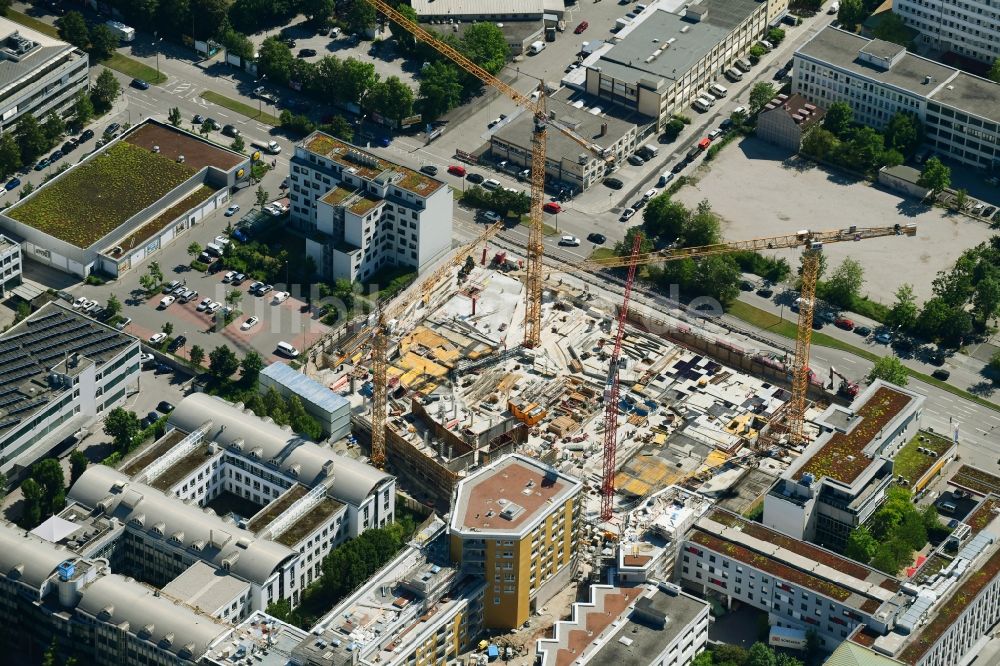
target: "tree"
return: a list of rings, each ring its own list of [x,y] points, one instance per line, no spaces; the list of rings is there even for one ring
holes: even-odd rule
[[[204,350],[201,346],[197,345],[193,345],[189,351],[189,359],[193,364],[197,366],[201,366],[205,356]]]
[[[991,80],[997,83],[1000,83],[1000,58],[995,59],[986,76]]]
[[[905,331],[910,331],[916,323],[918,312],[912,285],[904,283],[895,292],[896,301],[891,308],[884,323],[890,328]]]
[[[981,325],[986,326],[991,318],[995,317],[1000,310],[1000,276],[996,270],[993,274],[981,280],[976,286],[973,298],[973,311]]]
[[[139,280],[140,285],[148,295],[157,290],[158,285],[154,277],[148,273],[142,275]]]
[[[777,661],[776,656],[773,650],[768,645],[758,642],[751,646],[748,652],[745,666],[777,666]]]
[[[341,75],[339,83],[340,98],[344,101],[362,104],[368,94],[378,82],[379,77],[372,62],[365,62],[351,57],[342,62]],[[357,0],[366,4],[363,0]]]
[[[873,30],[873,34],[876,38],[898,44],[906,48],[910,48],[912,44],[911,36],[913,33],[900,16],[891,12],[886,12],[882,16],[878,23]]]
[[[824,293],[827,299],[843,307],[850,307],[859,296],[864,282],[864,270],[861,264],[855,259],[848,257],[843,260],[825,284]]]
[[[21,152],[17,142],[13,133],[8,132],[0,135],[0,170],[5,178],[18,169],[21,165]]]
[[[749,97],[749,109],[751,114],[756,114],[776,96],[776,90],[772,84],[765,82],[759,82],[752,87]]]
[[[25,504],[19,525],[26,529],[32,529],[42,522],[42,507],[44,499],[44,491],[40,485],[32,478],[28,478],[21,484],[21,489]]]
[[[113,293],[108,298],[105,310],[109,317],[114,317],[121,313],[122,309],[122,303]]]
[[[344,9],[344,18],[347,24],[347,28],[351,33],[363,34],[369,32],[374,27],[376,20],[376,13],[373,7],[364,0],[347,0]]]
[[[54,112],[49,114],[42,126],[42,130],[50,146],[59,140],[66,131],[66,125],[62,118]]]
[[[391,76],[384,81],[377,83],[370,92],[366,100],[367,105],[372,109],[376,110],[382,115],[393,120],[399,121],[413,114],[414,95],[411,88],[396,76]]]
[[[228,346],[220,345],[209,353],[209,372],[216,378],[220,380],[227,380],[239,367],[239,360],[235,354]]]
[[[315,25],[322,25],[330,16],[334,8],[334,0],[300,0],[299,7],[299,11],[309,17],[311,22]]]
[[[643,213],[643,228],[649,238],[669,243],[680,237],[690,218],[690,212],[683,204],[671,200],[668,195],[663,194],[650,199]]]
[[[82,91],[77,97],[73,109],[74,115],[76,123],[81,126],[86,125],[94,115],[94,106],[89,96]]]
[[[260,372],[264,367],[264,361],[260,354],[256,351],[251,349],[245,355],[240,364],[241,379],[248,385],[254,385],[257,381]]]
[[[31,164],[44,152],[48,149],[48,142],[41,126],[31,112],[20,117],[15,130],[15,134],[20,151],[22,163]]]
[[[473,62],[495,75],[503,68],[507,61],[509,54],[509,47],[503,32],[496,24],[487,22],[479,22],[467,28],[462,39],[462,52]]]
[[[97,78],[91,90],[91,97],[94,106],[98,111],[103,112],[109,110],[120,91],[120,85],[118,80],[110,70],[105,68]]]
[[[713,666],[714,660],[712,651],[704,650],[695,656],[693,660],[690,662],[690,666]]]
[[[723,643],[713,647],[713,660],[715,664],[727,664],[731,663],[738,666],[742,666],[746,662],[748,655],[747,650],[740,646],[732,644],[727,644]]]
[[[852,530],[848,536],[844,553],[847,557],[863,563],[867,563],[871,561],[875,554],[878,546],[878,541],[876,540],[867,526],[863,525]]]
[[[235,308],[241,303],[243,296],[243,292],[238,289],[233,289],[226,293],[225,299],[227,304]]]
[[[343,116],[336,114],[330,119],[330,122],[324,125],[322,130],[333,136],[349,142],[353,140],[354,128]],[[411,104],[411,113],[412,111],[412,91],[410,92]]]
[[[718,216],[712,212],[708,201],[704,200],[699,203],[696,211],[688,221],[681,233],[679,243],[681,247],[698,247],[718,243],[721,239],[721,226]]]
[[[229,0],[191,0],[191,15],[197,17],[196,25],[191,27],[195,33],[191,36],[196,39],[206,39],[217,34],[220,27],[225,19],[230,4]]]
[[[0,472],[0,501],[2,501],[6,498],[8,485],[9,482],[5,473]]]
[[[837,16],[838,20],[841,24],[843,29],[852,32],[856,31],[859,24],[865,17],[865,11],[861,0],[841,0]]]
[[[833,154],[837,147],[839,142],[832,132],[822,127],[813,127],[806,135],[803,139],[801,149],[803,153],[820,160],[826,160]]]
[[[459,72],[455,66],[443,61],[432,63],[423,70],[419,90],[424,121],[430,121],[436,119],[445,114],[461,102],[462,88]]]
[[[400,51],[404,54],[408,55],[412,54],[416,47],[416,40],[410,32],[394,21],[390,21],[390,25],[392,34]],[[410,5],[404,4],[399,4],[396,9],[402,16],[415,24],[419,22],[419,18],[417,14]]]
[[[190,256],[195,257],[199,256],[203,250],[203,248],[200,244],[196,242],[191,242],[187,248],[187,252]]]
[[[89,461],[84,453],[78,449],[75,449],[70,456],[70,485],[72,486],[87,468]]]
[[[828,130],[837,138],[845,138],[848,134],[854,124],[854,115],[853,110],[847,102],[839,101],[831,104],[826,113],[823,123],[824,128]]]
[[[230,146],[233,150],[239,153],[243,152],[245,148],[245,142],[242,136],[238,136],[231,142]]]
[[[897,112],[891,117],[887,126],[884,131],[886,147],[897,150],[904,155],[911,155],[918,147],[923,139],[923,129],[920,121],[915,114],[908,112]]]
[[[147,269],[148,273],[153,276],[157,283],[163,283],[164,275],[160,266],[157,261],[151,261]]]
[[[776,46],[782,42],[786,35],[785,31],[783,29],[775,27],[768,30],[766,37],[767,41]]]
[[[120,407],[111,410],[106,417],[103,430],[106,435],[112,438],[116,448],[122,452],[127,452],[141,429],[140,422],[134,412],[128,411]]]
[[[173,323],[169,321],[162,323],[161,330],[165,335],[169,336],[173,333],[174,329]]]
[[[968,191],[962,187],[961,189],[957,190],[952,204],[955,209],[961,211],[967,207],[968,203]]]
[[[210,133],[212,128],[206,123],[202,123],[198,128],[198,132],[203,138],[207,138]]]
[[[936,195],[948,188],[950,185],[950,168],[945,165],[936,157],[930,157],[925,163],[917,182],[919,186],[931,189],[932,193]]]
[[[19,192],[19,200],[22,200],[31,194],[35,190],[35,186],[32,182],[27,182],[22,188]]]
[[[668,122],[664,128],[664,138],[668,141],[672,141],[676,139],[685,127],[685,123],[678,118],[674,117]]]
[[[182,119],[181,112],[177,106],[171,108],[168,114],[168,120],[172,126],[177,127],[181,126]]]
[[[92,55],[96,60],[100,61],[108,59],[114,54],[120,43],[119,37],[107,26],[102,23],[94,27],[90,35],[91,46],[90,51]]]
[[[57,27],[59,37],[65,41],[82,50],[86,50],[90,42],[90,35],[84,18],[80,12],[76,11],[69,11],[55,22]]]
[[[643,234],[643,237],[640,243],[639,253],[646,253],[652,252],[654,248],[653,242],[647,237],[643,233],[643,228],[640,226],[632,226],[627,229],[624,240],[615,244],[614,251],[617,256],[631,256],[632,248],[636,234]]]
[[[847,167],[862,171],[868,171],[877,166],[885,148],[884,143],[884,136],[868,125],[852,129],[850,133],[850,140],[842,142],[838,157]]]
[[[275,37],[268,37],[263,42],[258,52],[258,63],[259,73],[266,75],[274,84],[284,85],[288,83],[292,69],[294,58],[292,53],[288,46]]]
[[[263,187],[259,185],[255,193],[256,201],[256,205],[257,205],[263,208],[267,203],[270,196],[268,192],[262,188]]]
[[[870,383],[878,379],[900,386],[906,386],[908,379],[908,374],[907,370],[898,357],[890,355],[879,357],[875,362],[867,377],[867,381]]]

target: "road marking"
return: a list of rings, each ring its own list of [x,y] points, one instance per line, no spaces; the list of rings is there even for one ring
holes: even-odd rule
[[[857,364],[859,362],[856,360],[845,356],[842,360],[845,362],[853,364]]]

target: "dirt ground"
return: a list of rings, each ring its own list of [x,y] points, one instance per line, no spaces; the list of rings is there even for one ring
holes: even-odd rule
[[[809,228],[823,230],[843,228],[850,225],[873,226],[918,223],[917,237],[873,239],[857,244],[835,244],[826,248],[828,271],[832,271],[844,257],[853,256],[865,266],[865,291],[876,300],[892,303],[894,291],[901,283],[911,283],[920,301],[931,296],[931,283],[938,271],[950,269],[962,251],[988,239],[994,234],[985,223],[924,205],[914,199],[865,182],[859,182],[797,158],[789,158],[785,152],[758,139],[748,138],[721,151],[715,159],[697,170],[697,184],[680,189],[675,198],[692,207],[706,198],[724,221],[723,236],[730,241],[777,235]],[[798,252],[789,250],[777,253],[797,265]]]

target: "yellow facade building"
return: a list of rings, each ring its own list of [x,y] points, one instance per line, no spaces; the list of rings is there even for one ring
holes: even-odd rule
[[[518,627],[527,620],[531,613],[568,584],[576,565],[578,537],[581,522],[579,496],[582,489],[581,481],[539,461],[514,453],[477,471],[459,483],[455,490],[450,528],[451,559],[464,572],[482,576],[485,580],[483,624],[486,628],[507,629]]]

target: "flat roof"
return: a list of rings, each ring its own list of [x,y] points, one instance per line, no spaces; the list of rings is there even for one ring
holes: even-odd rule
[[[265,527],[298,500],[307,494],[308,489],[300,484],[294,484],[277,498],[269,503],[249,520],[246,525],[246,529],[254,532],[258,532]]]
[[[984,495],[991,493],[995,493],[1000,494],[1000,476],[995,475],[972,465],[963,464],[948,482],[951,484]]]
[[[579,492],[582,487],[582,482],[540,461],[513,453],[473,473],[458,484],[452,517],[452,530],[464,532],[473,531],[488,533],[519,533],[531,529],[536,522],[558,507],[568,498]]]
[[[155,146],[158,150],[158,154],[172,161],[176,161],[180,156],[184,156],[184,163],[197,171],[206,166],[211,166],[227,171],[248,160],[246,156],[202,138],[190,132],[154,121],[147,121],[123,137],[124,141],[152,152]]]
[[[0,57],[0,96],[5,95],[19,85],[27,78],[43,70],[56,60],[63,58],[80,59],[86,57],[70,44],[49,36],[6,18],[0,18],[0,50],[8,50],[17,53],[17,57]],[[19,48],[24,48],[24,53],[18,53]]]
[[[670,643],[674,641],[707,606],[706,602],[683,593],[670,594],[657,587],[651,595],[645,595],[638,599],[628,618],[591,659],[588,663],[598,666],[620,666],[624,664],[651,664]],[[666,621],[664,628],[657,628],[639,614],[635,608],[641,609],[641,615],[662,616]],[[572,659],[565,664],[572,664]]]
[[[329,497],[325,497],[321,501],[300,517],[274,539],[278,543],[290,547],[294,546],[311,533],[321,524],[340,511],[344,510],[345,505]]]
[[[971,113],[994,122],[1000,122],[1000,84],[965,72],[956,70],[958,75],[946,84],[937,88],[930,97],[934,101]]]
[[[480,14],[486,17],[499,16],[511,16],[521,14],[542,14],[544,7],[544,0],[412,0],[412,7],[418,16],[444,17],[451,15],[466,16]]]
[[[331,414],[341,410],[350,410],[350,404],[347,399],[285,363],[279,361],[269,365],[261,371],[261,375],[279,384],[308,402]]]
[[[126,461],[119,469],[126,474],[133,475],[143,470],[185,438],[187,434],[175,428],[170,430],[162,437],[144,449],[140,450],[136,456]]]
[[[162,594],[182,602],[195,609],[211,614],[220,610],[237,598],[246,594],[250,588],[250,583],[230,575],[225,570],[216,568],[202,561],[197,561],[161,589]]]
[[[372,180],[389,178],[393,185],[423,197],[429,196],[444,186],[444,183],[420,172],[377,156],[351,144],[342,141],[322,132],[316,131],[311,134],[300,143],[301,147],[307,151],[335,162],[346,168],[354,169],[361,178]]]
[[[137,338],[81,314],[58,301],[51,301],[0,335],[0,435],[5,436],[11,429],[31,421],[34,414],[47,406],[53,397],[71,389],[49,380],[53,371],[74,377],[91,363],[101,366],[133,345],[138,352]]]
[[[206,439],[189,452],[179,459],[150,481],[148,485],[163,492],[169,492],[172,487],[192,472],[206,463],[210,457],[210,442]]]
[[[889,69],[883,70],[858,59],[859,52],[870,44],[873,40],[834,27],[826,27],[796,51],[796,55],[811,58],[909,92],[918,97],[927,97],[940,85],[954,76],[958,70],[908,52]],[[881,51],[877,46],[868,50]],[[925,83],[928,76],[931,80]]]

